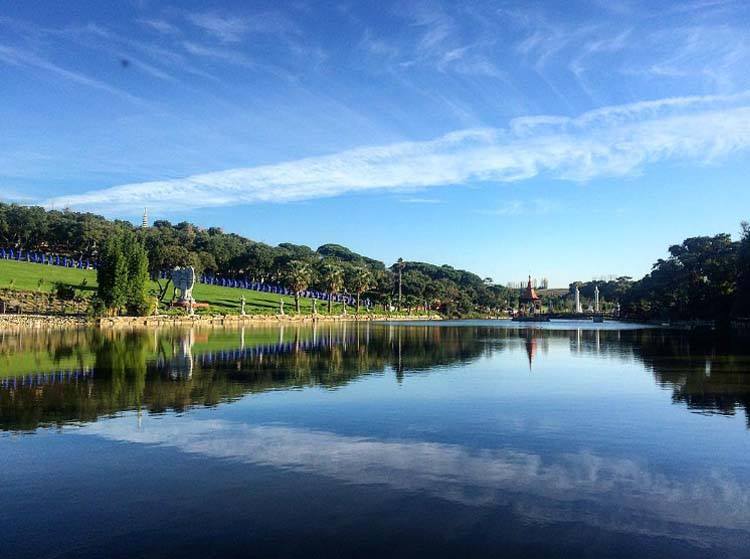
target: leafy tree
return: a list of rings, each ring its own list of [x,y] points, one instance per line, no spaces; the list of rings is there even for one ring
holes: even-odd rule
[[[745,318],[750,317],[750,223],[744,221],[741,225],[741,229],[742,233],[737,252],[737,284],[736,297],[733,314]]]
[[[693,237],[669,248],[669,258],[656,261],[651,272],[633,285],[623,298],[623,306],[626,314],[645,317],[719,319],[729,317],[737,284],[739,243],[733,242],[727,233],[710,237]]]

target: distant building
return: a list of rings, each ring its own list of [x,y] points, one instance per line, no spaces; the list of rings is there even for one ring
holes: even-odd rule
[[[141,227],[144,229],[149,227],[148,215],[147,208],[144,208],[144,212],[143,214]]]

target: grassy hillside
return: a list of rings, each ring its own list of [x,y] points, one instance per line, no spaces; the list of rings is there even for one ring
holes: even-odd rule
[[[96,272],[92,270],[84,270],[24,262],[0,260],[0,289],[11,289],[19,291],[52,292],[56,290],[56,284],[61,283],[75,288],[86,297],[92,296],[96,288]],[[193,292],[196,301],[210,304],[210,311],[225,314],[238,314],[240,310],[240,299],[244,294],[246,301],[246,313],[251,314],[278,314],[280,298],[284,300],[285,313],[294,313],[294,297],[241,289],[197,284]],[[302,314],[310,314],[312,310],[312,301],[308,299],[301,299]],[[317,311],[323,315],[328,308],[325,302],[317,301]],[[342,313],[342,305],[338,302],[334,307],[334,313],[338,314]],[[152,286],[155,293],[158,286],[154,282]]]

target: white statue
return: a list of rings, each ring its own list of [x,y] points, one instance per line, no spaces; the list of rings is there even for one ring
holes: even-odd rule
[[[171,273],[171,278],[176,289],[180,291],[179,301],[191,303],[194,302],[192,293],[195,283],[195,271],[193,267],[175,267]]]
[[[581,314],[583,312],[582,309],[580,298],[580,294],[578,286],[576,286],[575,289],[575,311],[577,314]]]
[[[599,290],[598,285],[595,285],[594,293],[595,299],[594,311],[598,313],[600,312],[599,294]]]

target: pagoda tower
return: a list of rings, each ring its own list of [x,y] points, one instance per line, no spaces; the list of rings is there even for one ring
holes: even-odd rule
[[[520,304],[523,306],[527,306],[529,314],[533,314],[541,304],[540,298],[533,287],[532,284],[531,276],[529,275],[527,286],[519,298]]]

